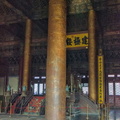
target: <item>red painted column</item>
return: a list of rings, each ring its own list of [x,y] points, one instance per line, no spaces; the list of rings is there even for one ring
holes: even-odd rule
[[[47,73],[46,86],[47,84],[46,93],[46,105],[45,114],[46,120],[65,120],[66,108],[66,93],[65,89],[66,83],[66,1],[64,0],[49,0],[49,15],[48,34],[48,39],[47,58]]]

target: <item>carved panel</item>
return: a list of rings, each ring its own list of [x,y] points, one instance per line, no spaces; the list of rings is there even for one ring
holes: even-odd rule
[[[42,55],[32,55],[32,64],[38,64],[36,65],[40,64],[38,65],[42,64],[45,64],[46,62],[46,55],[44,54]]]
[[[88,50],[77,50],[73,51],[75,50],[70,51],[72,50],[69,51],[68,49],[67,54],[67,66],[73,66],[75,68],[79,68],[80,69],[81,68],[88,69]]]
[[[120,51],[106,51],[104,52],[105,58],[106,59],[120,59]]]
[[[19,66],[17,65],[15,66],[10,66],[9,68],[8,75],[11,76],[18,76],[19,74]]]
[[[75,32],[86,31],[88,30],[88,13],[81,13],[79,14],[70,15],[66,18],[68,19],[67,24],[67,33],[71,32]]]
[[[45,41],[37,43],[36,43],[31,46],[31,51],[32,55],[36,55],[47,54],[47,47],[46,43],[47,45],[46,41],[44,42]]]
[[[21,54],[21,50],[20,45],[13,46],[9,45],[8,46],[4,46],[0,48],[0,56],[4,57],[3,56],[5,57],[10,56],[20,55]]]

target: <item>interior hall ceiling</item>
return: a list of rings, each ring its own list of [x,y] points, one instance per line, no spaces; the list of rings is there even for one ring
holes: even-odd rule
[[[38,20],[40,19],[47,18],[48,16],[48,1],[50,0],[0,0],[0,24],[10,22],[18,22],[25,19],[27,17],[34,20]],[[68,15],[75,14],[83,13],[87,12],[93,7],[94,10],[96,11],[100,11],[105,15],[104,18],[109,11],[110,11],[112,15],[112,11],[115,14],[119,13],[120,9],[120,0],[67,0],[67,9]]]
[[[47,27],[48,9],[48,4],[49,0],[0,0],[0,25],[5,24],[10,24],[14,23],[25,22],[26,18],[30,18],[30,19],[34,20],[35,24],[41,29],[45,31],[47,31]],[[78,15],[78,13],[81,17],[84,13],[88,13],[88,11],[92,8],[96,11],[97,15],[97,21],[98,21],[101,28],[101,30],[111,29],[115,29],[113,24],[117,24],[119,28],[120,21],[119,23],[120,9],[120,0],[66,0],[67,4],[67,14],[68,18],[67,21],[71,22],[71,23],[68,24],[72,24],[72,22],[74,20],[68,19],[73,15]],[[107,27],[105,27],[109,25],[111,25],[111,28]],[[83,19],[86,17],[84,16],[81,18]]]
[[[100,27],[100,29],[102,32],[110,30],[119,30],[120,24],[119,20],[120,18],[120,0],[66,0],[67,4],[67,33],[70,32],[76,32],[83,31],[87,30],[87,21],[88,11],[93,8],[96,12],[97,20]],[[48,25],[48,6],[49,0],[0,0],[0,25],[7,25],[8,29],[7,30],[11,29],[10,24],[18,23],[18,28],[20,25],[21,31],[24,31],[22,27],[24,27],[23,21],[24,23],[27,17],[28,18],[32,19],[34,25],[33,26],[33,36],[37,37],[37,35],[41,34],[41,36],[45,36],[47,35]],[[24,38],[24,34],[22,37],[20,36],[25,33],[20,33],[21,34],[16,37],[20,37],[20,39],[23,39]],[[36,33],[40,30],[39,34]]]
[[[116,61],[114,60],[119,61],[120,57],[119,48],[120,42],[119,37],[120,39],[120,0],[66,0],[67,4],[67,33],[74,32],[78,32],[87,30],[88,25],[87,24],[88,11],[93,8],[96,12],[96,20],[98,24],[99,28],[99,33],[97,34],[102,34],[101,38],[100,38],[103,44],[104,44],[105,58],[108,61],[110,61],[110,65],[107,62],[108,66],[108,70],[111,65],[112,67],[113,62],[111,62],[111,60]],[[12,41],[19,40],[20,43],[22,39],[23,40],[24,40],[25,28],[25,20],[28,18],[32,20],[33,24],[33,33],[32,38],[37,39],[42,38],[47,36],[48,24],[48,4],[49,0],[0,0],[0,38],[1,46],[3,41],[10,41],[9,46],[9,52],[10,51],[14,49],[10,47],[12,46],[13,47],[12,42]],[[82,60],[81,59],[81,55],[87,62],[87,52],[85,51],[79,53],[79,51],[73,51],[69,54],[70,50],[67,57],[69,58],[68,64],[69,63],[71,64],[76,62],[77,61],[84,61]],[[3,45],[2,48],[3,46],[2,51],[6,51]],[[82,69],[86,68],[82,65]],[[17,47],[18,43],[15,48],[18,49]],[[34,57],[35,59],[36,61],[36,57]],[[86,62],[85,65],[87,65],[88,66]],[[36,46],[32,46],[35,47],[36,49]]]

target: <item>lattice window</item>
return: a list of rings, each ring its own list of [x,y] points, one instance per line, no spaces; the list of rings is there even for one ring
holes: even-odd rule
[[[113,95],[114,94],[113,87],[113,83],[108,83],[109,93],[109,95]]]
[[[120,83],[115,83],[115,95],[120,95]]]
[[[32,58],[32,64],[39,64],[39,65],[44,63],[45,65],[46,61],[46,55],[33,55]]]
[[[7,60],[9,65],[15,65],[19,64],[20,60],[20,57],[18,56],[11,56],[13,57],[8,57]]]

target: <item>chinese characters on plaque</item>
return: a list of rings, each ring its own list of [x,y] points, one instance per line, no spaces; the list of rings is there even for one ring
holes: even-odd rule
[[[80,47],[88,47],[88,33],[83,33],[79,34],[67,35],[66,43],[67,47],[67,48]]]
[[[103,70],[104,72],[103,63],[103,56],[101,55],[102,56],[98,56],[98,102],[99,104],[103,104],[104,102],[104,77]]]

